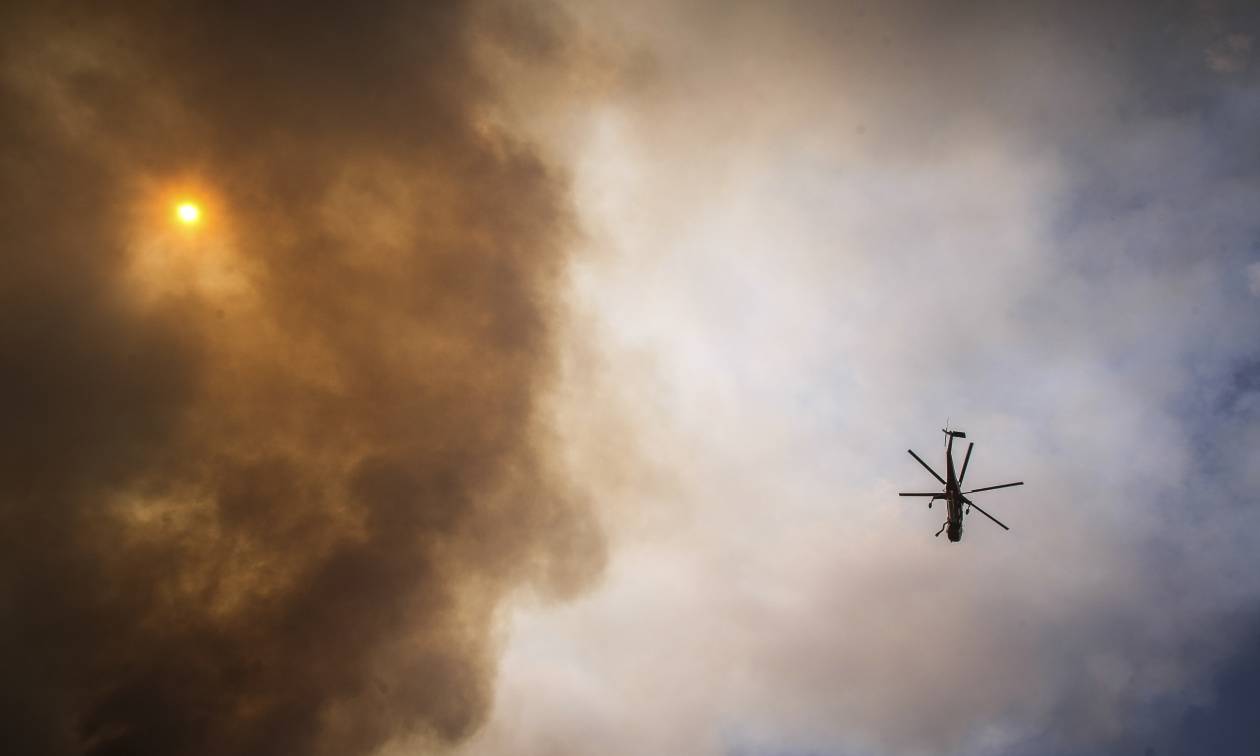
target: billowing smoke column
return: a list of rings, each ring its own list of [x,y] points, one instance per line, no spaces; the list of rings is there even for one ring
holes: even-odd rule
[[[13,754],[364,754],[403,736],[453,743],[485,717],[493,677],[495,605],[523,583],[558,596],[580,588],[599,567],[603,550],[589,510],[549,472],[536,399],[551,373],[548,299],[567,229],[564,187],[524,146],[492,128],[482,111],[491,94],[471,61],[476,35],[459,3],[378,5],[306,2],[291,8],[273,4],[127,4],[127,10],[9,7],[0,31],[0,391],[4,440],[0,453],[0,743]],[[167,196],[186,189],[206,199],[203,226],[175,229]]]

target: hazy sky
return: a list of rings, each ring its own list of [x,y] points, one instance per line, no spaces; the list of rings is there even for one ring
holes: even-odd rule
[[[182,3],[11,5],[0,19],[1,392],[10,406],[0,461],[0,660],[7,671],[0,739],[30,754],[336,754],[830,756],[1254,753],[1260,682],[1260,164],[1260,22],[1246,4],[690,2],[597,2],[268,6]],[[944,514],[895,493],[933,487],[906,447],[939,466],[946,419],[976,442],[969,482],[1027,481],[981,502],[1013,530],[969,517],[961,544],[932,537]],[[175,205],[200,202],[199,224],[179,225]]]

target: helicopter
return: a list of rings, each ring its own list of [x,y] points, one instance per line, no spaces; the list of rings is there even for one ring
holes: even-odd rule
[[[930,509],[935,500],[942,499],[947,502],[947,519],[935,536],[940,537],[941,532],[948,531],[948,540],[952,542],[960,542],[962,535],[963,516],[973,508],[1008,532],[1010,528],[974,503],[967,495],[987,491],[1023,485],[1022,481],[978,488],[963,492],[962,487],[974,442],[969,442],[961,470],[956,476],[952,454],[952,445],[955,438],[966,438],[965,431],[951,430],[947,427],[941,431],[946,434],[946,465],[947,477],[943,478],[912,450],[907,450],[911,456],[939,481],[945,488],[944,492],[924,492],[899,493],[903,497],[930,497],[927,505]]]

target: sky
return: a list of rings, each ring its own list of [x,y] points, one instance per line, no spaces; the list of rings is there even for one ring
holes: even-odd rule
[[[29,754],[559,755],[798,756],[1252,754],[1260,743],[1253,703],[1260,698],[1260,328],[1260,17],[1244,3],[647,2],[476,2],[423,4],[9,3],[0,14],[0,304],[0,391],[9,407],[0,458],[0,661],[6,669],[0,739]],[[946,422],[974,440],[969,483],[1027,482],[979,502],[1012,530],[969,516],[960,544],[932,537],[944,514],[896,493],[933,488],[907,446],[939,469]],[[185,224],[176,208],[191,201],[201,216]]]

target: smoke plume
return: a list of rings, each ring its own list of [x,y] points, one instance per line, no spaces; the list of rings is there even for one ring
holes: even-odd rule
[[[494,94],[472,59],[477,33],[463,4],[402,4],[366,13],[347,3],[262,4],[140,3],[118,8],[10,7],[0,22],[0,240],[0,392],[6,408],[0,463],[0,664],[5,670],[0,738],[7,752],[26,754],[361,754],[404,736],[456,742],[484,720],[492,688],[496,606],[518,585],[562,596],[582,587],[601,564],[601,542],[588,508],[549,467],[536,399],[552,370],[549,299],[569,226],[565,185],[524,145],[481,117]],[[205,221],[195,230],[174,227],[171,204],[184,194],[202,201]]]

